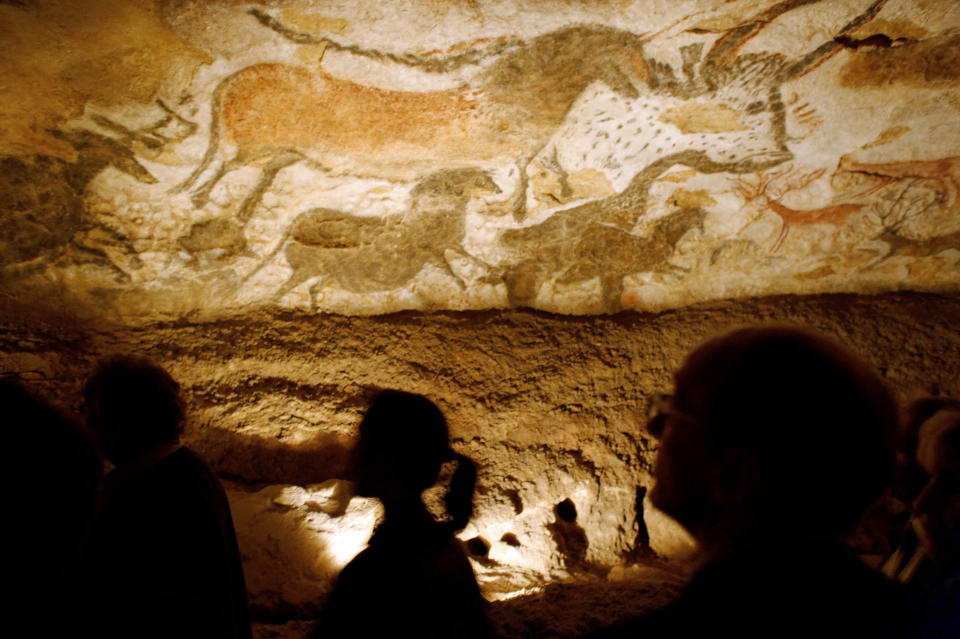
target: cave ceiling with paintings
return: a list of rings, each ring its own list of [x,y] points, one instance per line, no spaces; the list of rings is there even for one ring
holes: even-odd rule
[[[769,295],[908,290],[956,292],[960,283],[960,7],[954,0],[535,0],[301,1],[169,0],[10,0],[0,3],[0,28],[6,53],[0,61],[0,294],[8,298],[123,319],[225,316],[260,307],[365,316],[396,311],[530,308],[576,315],[672,309],[704,301]]]

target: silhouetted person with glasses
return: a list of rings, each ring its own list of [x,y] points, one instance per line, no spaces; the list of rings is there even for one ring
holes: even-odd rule
[[[20,468],[14,477],[9,478],[5,499],[7,547],[4,577],[10,589],[7,599],[9,614],[5,624],[5,632],[12,636],[50,637],[73,636],[75,617],[77,566],[88,536],[94,513],[102,466],[101,460],[92,443],[77,423],[16,381],[0,379],[0,421],[3,425],[4,445],[8,455],[7,468]]]
[[[317,639],[406,637],[431,638],[486,638],[491,636],[482,599],[470,564],[454,533],[464,527],[471,517],[475,470],[472,460],[449,449],[447,424],[440,410],[426,397],[399,391],[383,391],[375,397],[360,424],[360,440],[355,454],[353,471],[359,495],[378,498],[384,506],[384,519],[375,531],[367,547],[342,570],[314,635]],[[445,500],[449,521],[437,521],[424,506],[420,493],[436,483],[444,462],[457,463]]]
[[[782,326],[741,329],[706,343],[690,354],[675,377],[675,393],[648,427],[660,440],[651,501],[690,532],[699,545],[701,566],[677,601],[660,612],[608,632],[606,636],[667,637],[895,637],[902,628],[903,594],[899,587],[865,566],[840,540],[884,489],[893,474],[896,406],[890,392],[869,366],[839,344],[808,332]]]
[[[229,508],[222,486],[210,468],[195,453],[178,443],[185,417],[177,383],[160,367],[143,358],[117,356],[100,364],[84,389],[89,427],[115,469],[105,478],[103,503],[94,527],[86,563],[89,586],[90,629],[102,637],[173,638],[251,638],[243,574]]]

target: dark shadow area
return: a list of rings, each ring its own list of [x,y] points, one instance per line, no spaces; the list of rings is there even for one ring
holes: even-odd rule
[[[570,393],[578,372],[564,367],[562,344],[592,342],[600,332],[609,337],[612,365],[640,356],[647,367],[669,371],[680,361],[680,350],[691,347],[696,339],[731,323],[743,323],[763,318],[809,323],[831,333],[844,335],[857,350],[868,354],[900,392],[936,386],[944,393],[956,395],[955,327],[960,319],[960,301],[954,296],[902,293],[869,297],[853,295],[793,296],[704,304],[660,314],[623,313],[608,317],[582,318],[521,311],[448,312],[432,314],[410,312],[371,318],[314,315],[294,312],[258,312],[239,320],[154,322],[141,326],[79,326],[66,319],[52,328],[45,310],[14,306],[18,317],[12,321],[6,305],[0,347],[5,354],[33,353],[50,365],[31,373],[49,396],[74,404],[73,378],[88,371],[95,354],[133,347],[176,366],[226,366],[242,357],[266,360],[281,352],[313,357],[319,352],[355,364],[363,354],[355,350],[355,335],[368,342],[395,344],[398,363],[387,372],[390,376],[408,374],[407,360],[431,367],[425,353],[432,349],[450,365],[436,381],[439,393],[470,405],[472,388],[482,384],[497,398],[490,406],[515,408],[533,402],[549,403],[551,397],[538,392],[531,397],[509,392],[541,368],[560,371],[557,394]],[[271,483],[305,485],[343,474],[331,469],[342,463],[347,443],[322,438],[315,448],[310,442],[294,444],[269,437],[219,429],[216,423],[188,434],[196,451],[213,458],[214,466],[249,488]],[[518,351],[515,370],[505,369],[495,385],[460,366],[463,361],[474,366],[469,349],[489,335],[503,335],[496,352],[535,343],[537,352]],[[330,382],[329,392],[349,397],[354,387],[332,379],[327,370],[318,370],[316,378]],[[518,514],[524,510],[519,496],[512,504]],[[512,601],[494,603],[494,607],[513,605]],[[635,384],[637,376],[627,376],[627,384]],[[12,371],[12,357],[3,363]],[[282,622],[280,613],[268,618]],[[603,406],[586,407],[601,412]]]
[[[501,535],[500,541],[512,547],[517,548],[521,546],[522,544],[514,533],[508,532]]]
[[[903,439],[894,491],[895,497],[906,502],[909,521],[900,531],[893,549],[880,569],[889,577],[910,586],[916,597],[917,619],[915,637],[944,637],[956,635],[960,630],[960,401],[941,397],[926,397],[909,404],[903,422]]]
[[[650,538],[644,516],[644,503],[647,493],[647,488],[644,486],[637,486],[636,489],[634,507],[635,511],[634,524],[637,529],[633,544],[629,551],[624,555],[624,559],[629,563],[646,563],[657,560],[656,554],[650,547]]]
[[[557,546],[558,552],[562,555],[565,569],[571,573],[592,572],[598,572],[598,567],[593,566],[586,558],[589,542],[584,528],[577,523],[577,510],[571,499],[567,498],[555,505],[554,510],[555,520],[547,525],[548,530]]]
[[[5,571],[8,582],[13,586],[8,601],[11,610],[16,611],[7,630],[17,636],[28,636],[36,632],[35,624],[42,623],[53,636],[69,632],[75,614],[79,560],[86,545],[94,515],[101,472],[101,460],[90,440],[77,424],[30,390],[11,379],[0,379],[0,411],[9,465],[15,455],[22,473],[16,479],[24,485],[11,487],[7,494],[7,511],[12,518],[5,527],[10,550]],[[58,614],[51,617],[49,607],[51,602],[59,602]]]
[[[179,442],[185,418],[178,385],[165,370],[145,358],[115,356],[100,363],[83,390],[88,426],[105,458],[116,467],[105,477],[101,506],[97,514],[82,563],[83,615],[78,621],[80,631],[107,638],[120,637],[162,638],[177,637],[249,639],[251,634],[244,577],[230,511],[223,487],[202,458]]]
[[[470,554],[476,557],[485,558],[489,553],[490,547],[489,543],[482,536],[476,536],[466,542],[467,547]]]
[[[908,592],[865,565],[843,540],[893,480],[898,408],[893,394],[870,365],[838,342],[795,327],[770,325],[735,330],[706,342],[691,352],[675,375],[675,393],[664,400],[650,422],[660,442],[650,497],[652,504],[683,526],[697,540],[700,566],[678,599],[659,613],[644,616],[593,637],[698,637],[709,636],[768,637],[901,638],[912,622]],[[816,438],[818,446],[799,445],[806,438]]]

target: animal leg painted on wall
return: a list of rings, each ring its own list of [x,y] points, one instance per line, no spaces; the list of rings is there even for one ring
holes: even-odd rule
[[[598,278],[601,290],[600,306],[604,312],[622,311],[623,277],[644,272],[675,272],[679,268],[670,262],[681,239],[694,228],[702,230],[706,212],[698,208],[681,209],[660,219],[647,236],[639,236],[605,222],[608,212],[592,203],[558,212],[540,224],[504,231],[500,237],[501,244],[517,260],[501,267],[509,301],[514,306],[535,306],[537,296],[543,285],[550,281],[562,285],[576,285]]]
[[[805,228],[820,225],[833,226],[833,240],[835,244],[840,232],[850,217],[861,212],[867,205],[863,203],[842,203],[814,209],[796,209],[785,206],[781,201],[788,193],[802,190],[823,176],[827,171],[823,169],[797,175],[793,166],[781,171],[759,172],[752,178],[748,176],[740,176],[734,179],[733,191],[747,204],[762,199],[760,214],[764,211],[770,211],[777,215],[781,222],[781,227],[770,248],[771,254],[779,251],[792,228]]]
[[[422,180],[412,188],[407,212],[382,217],[362,216],[336,210],[321,208],[305,211],[296,217],[275,247],[243,281],[249,281],[282,251],[292,272],[273,296],[278,301],[299,285],[311,279],[322,278],[311,286],[311,298],[315,297],[319,287],[334,283],[351,293],[370,293],[394,290],[407,284],[429,264],[447,274],[462,291],[467,284],[451,265],[448,253],[488,269],[486,264],[466,252],[462,246],[465,233],[464,220],[468,204],[473,198],[499,193],[499,189],[486,172],[475,169],[441,171]]]
[[[147,150],[156,153],[173,143],[179,142],[194,134],[198,128],[197,124],[183,117],[161,100],[157,99],[155,103],[162,113],[157,120],[135,129],[130,128],[103,115],[95,114],[90,117],[93,122],[104,129],[120,136],[118,142],[126,146],[138,144]]]
[[[409,180],[456,165],[488,166],[498,162],[520,162],[525,168],[564,123],[572,106],[589,86],[603,85],[622,102],[640,107],[650,97],[715,104],[746,123],[744,134],[714,145],[714,136],[699,133],[680,136],[669,144],[636,153],[628,149],[629,135],[601,153],[624,158],[620,178],[624,184],[664,157],[689,150],[702,159],[695,168],[747,172],[767,168],[793,157],[786,147],[785,116],[779,85],[809,71],[843,47],[834,39],[870,20],[887,0],[876,0],[825,43],[791,61],[776,55],[737,55],[737,49],[780,15],[817,0],[790,0],[778,3],[719,38],[697,67],[692,59],[697,47],[683,49],[685,80],[679,81],[646,55],[643,36],[602,25],[574,25],[525,40],[515,39],[442,58],[450,64],[432,65],[425,56],[380,54],[387,61],[442,73],[481,60],[485,62],[468,84],[455,90],[418,92],[383,90],[289,64],[256,64],[238,71],[220,82],[213,95],[209,145],[199,165],[178,188],[182,190],[201,182],[193,194],[194,205],[203,206],[217,183],[232,171],[270,156],[294,152],[324,164],[321,158],[352,163],[341,172],[359,176]],[[252,12],[259,21],[293,41],[339,47],[344,54],[376,58],[374,51],[351,45],[339,45],[328,38],[293,32],[262,11]],[[525,199],[518,196],[514,216],[525,218]],[[410,130],[419,131],[411,146]],[[213,167],[212,175],[202,182],[202,176]],[[286,109],[275,108],[277,104],[294,105]]]
[[[802,5],[815,4],[817,0],[796,0],[779,3],[719,38],[697,64],[694,59],[702,52],[696,45],[682,48],[683,74],[679,78],[669,64],[646,58],[647,80],[637,99],[602,90],[595,85],[575,103],[534,162],[549,171],[553,165],[558,183],[564,183],[564,176],[587,171],[605,178],[614,192],[621,192],[638,174],[667,157],[684,158],[678,162],[702,172],[749,173],[772,168],[794,157],[787,145],[786,113],[781,94],[782,84],[810,72],[842,48],[834,37],[792,61],[778,54],[737,54],[738,49],[779,16]],[[874,17],[886,0],[876,0],[840,30],[840,35],[854,29]],[[706,110],[729,119],[729,127],[721,120],[697,122],[695,115]],[[580,199],[575,189],[570,199]]]

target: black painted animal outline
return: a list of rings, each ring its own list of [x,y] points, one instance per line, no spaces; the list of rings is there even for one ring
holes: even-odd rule
[[[153,103],[160,108],[162,114],[159,118],[135,129],[130,128],[102,114],[93,114],[89,117],[96,125],[119,136],[117,141],[126,146],[137,144],[150,151],[157,152],[171,144],[179,142],[193,135],[198,129],[197,123],[187,119],[171,108],[162,100],[158,98]]]
[[[511,306],[533,306],[542,287],[549,282],[556,284],[576,284],[599,278],[600,306],[604,313],[612,313],[622,310],[623,280],[625,276],[646,272],[682,272],[687,270],[670,262],[680,241],[694,228],[702,231],[707,212],[701,208],[689,207],[674,211],[657,220],[648,235],[638,235],[625,228],[624,222],[630,219],[629,203],[610,198],[591,202],[557,212],[539,224],[520,228],[507,229],[500,234],[499,242],[507,252],[520,257],[518,261],[505,263],[498,267],[507,289],[508,300]]]
[[[491,271],[487,264],[467,252],[462,245],[466,233],[465,218],[469,202],[476,197],[501,192],[488,173],[479,169],[444,170],[421,180],[411,190],[409,208],[402,213],[383,216],[361,216],[325,208],[315,208],[300,213],[292,220],[276,245],[242,281],[249,282],[283,250],[292,273],[273,295],[273,300],[279,300],[302,283],[319,276],[320,280],[309,287],[312,304],[318,290],[334,282],[343,289],[355,293],[384,292],[401,288],[414,278],[429,264],[449,275],[462,290],[468,285],[450,264],[449,251],[486,271]],[[480,276],[482,281],[500,280],[492,276]]]
[[[636,108],[631,99],[595,90],[601,97],[599,108],[589,103],[573,105],[567,120],[530,164],[538,166],[559,188],[557,193],[546,193],[562,204],[577,198],[569,184],[570,168],[558,154],[557,138],[574,138],[580,159],[591,168],[613,168],[617,193],[652,165],[644,152],[651,147],[659,157],[673,155],[680,158],[675,164],[688,166],[702,173],[726,172],[740,174],[768,169],[794,158],[787,145],[786,112],[780,93],[783,83],[810,72],[844,47],[836,37],[793,61],[780,54],[748,54],[736,57],[736,51],[773,19],[787,11],[820,0],[789,0],[775,5],[756,18],[728,32],[715,42],[707,54],[702,56],[702,44],[681,47],[682,73],[679,78],[670,65],[650,59],[650,86],[659,88],[658,96],[695,102],[706,95],[715,95],[719,107],[740,106],[739,124],[759,114],[772,113],[769,135],[777,143],[772,148],[755,134],[762,129],[763,119],[744,127],[749,133],[738,138],[735,131],[722,130],[712,139],[697,131],[687,132],[675,127],[669,131],[657,107],[643,107],[626,125],[645,119],[648,126],[640,139],[619,132],[625,122],[610,116],[604,109],[624,111]],[[874,17],[887,0],[875,0],[866,10],[840,29],[841,34],[854,30]],[[701,146],[713,140],[724,142],[720,151]],[[605,121],[618,125],[608,130],[602,126]],[[756,152],[740,156],[744,150]],[[587,144],[593,134],[592,146]]]
[[[910,257],[917,259],[936,256],[950,250],[960,252],[960,231],[953,232],[923,240],[913,239],[903,233],[902,229],[905,219],[901,219],[891,224],[884,224],[882,231],[872,239],[886,243],[886,252],[865,266],[860,270],[865,271],[872,270],[894,257]],[[960,257],[953,264],[954,268],[960,266]],[[873,252],[872,248],[860,250]]]
[[[16,243],[2,254],[6,260],[1,269],[4,276],[16,279],[43,269],[62,260],[72,264],[91,264],[109,269],[118,283],[127,283],[131,279],[129,273],[116,264],[105,249],[86,242],[82,235],[95,232],[101,235],[100,243],[117,249],[128,259],[129,267],[135,269],[143,264],[129,239],[113,228],[91,217],[83,200],[86,186],[106,168],[113,167],[146,184],[156,184],[156,178],[138,162],[134,152],[115,139],[82,129],[64,131],[50,130],[51,135],[68,143],[76,149],[78,156],[74,162],[38,155],[32,161],[11,157],[2,158],[1,163],[13,163],[3,171],[4,180],[15,180],[18,171],[26,177],[24,181],[10,183],[10,189],[23,189],[22,196],[35,202],[8,201],[3,226],[3,237]],[[36,199],[36,182],[57,190],[49,195]],[[31,242],[40,233],[40,242]],[[17,213],[21,208],[24,216],[18,218]],[[12,253],[18,259],[10,259]]]
[[[873,202],[873,208],[882,230],[871,239],[886,243],[886,251],[860,270],[871,271],[894,257],[912,257],[916,259],[935,256],[948,250],[960,251],[960,231],[954,231],[919,240],[903,228],[906,224],[917,218],[921,218],[929,211],[937,209],[960,209],[954,176],[948,175],[942,178],[916,175],[893,177],[876,174],[882,185],[877,189],[879,197]],[[935,162],[908,162],[902,164],[935,164]],[[873,248],[861,248],[864,252],[879,253]],[[960,158],[947,158],[956,164],[960,167]],[[932,194],[927,187],[936,184]],[[960,258],[952,266],[960,266]]]
[[[577,25],[527,40],[508,40],[476,50],[437,59],[409,54],[390,54],[340,44],[330,38],[295,32],[256,8],[249,12],[262,23],[297,44],[321,44],[357,55],[383,58],[435,74],[494,57],[478,76],[484,90],[494,96],[494,103],[502,105],[504,122],[524,122],[545,116],[537,110],[523,111],[523,100],[518,95],[541,89],[527,75],[519,62],[533,56],[533,70],[541,70],[543,61],[535,57],[538,44],[551,43],[556,50],[567,51],[558,41],[591,39],[598,43],[602,60],[576,78],[567,67],[553,72],[570,85],[551,94],[553,111],[546,126],[521,136],[527,143],[513,158],[520,170],[513,208],[517,220],[524,218],[527,183],[526,169],[564,118],[572,103],[592,81],[602,81],[625,99],[635,99],[640,93],[634,80],[641,80],[646,89],[691,98],[708,96],[735,83],[751,83],[767,89],[766,102],[758,100],[742,105],[746,112],[770,112],[774,141],[781,151],[759,161],[709,156],[705,149],[662,149],[665,155],[651,159],[647,166],[669,155],[686,159],[685,164],[702,172],[750,172],[769,168],[793,157],[786,145],[785,114],[779,91],[781,83],[810,71],[843,47],[838,38],[864,24],[878,13],[887,0],[874,0],[865,10],[839,30],[838,35],[795,60],[788,61],[778,54],[736,56],[737,50],[774,19],[789,11],[821,0],[784,0],[721,36],[696,67],[695,49],[684,50],[683,78],[678,78],[669,66],[651,59],[643,51],[644,38],[622,30],[592,25]],[[245,153],[241,147],[233,157],[226,157],[222,119],[223,98],[232,83],[255,64],[224,78],[215,90],[212,102],[209,145],[201,161],[188,178],[174,189],[180,191],[196,186],[192,196],[195,207],[204,206],[213,188],[226,174],[238,168],[267,159],[267,163],[254,187],[242,201],[237,217],[244,223],[280,170],[309,156],[312,149],[282,144],[260,152]],[[627,69],[610,61],[633,55],[634,66],[641,63],[644,69]],[[475,166],[492,157],[469,158]],[[509,109],[520,110],[525,117],[516,117]],[[215,167],[206,180],[199,182],[211,167]],[[431,172],[451,167],[435,166]]]

